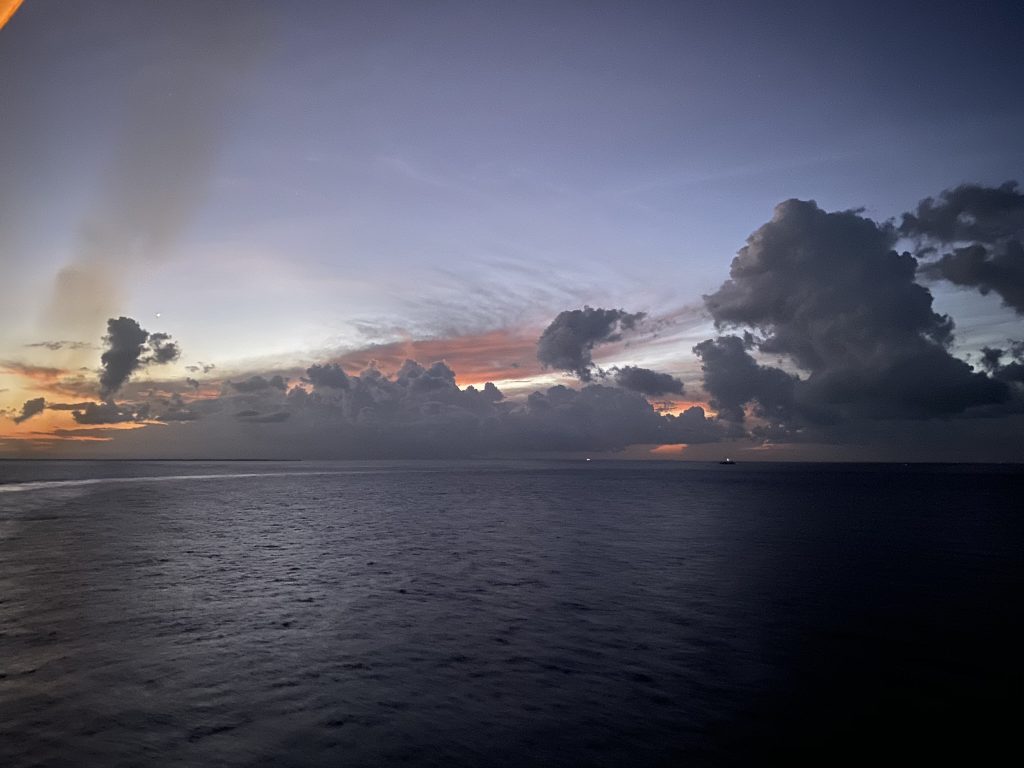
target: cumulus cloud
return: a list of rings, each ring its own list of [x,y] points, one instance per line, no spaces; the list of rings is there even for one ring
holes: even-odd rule
[[[315,364],[307,369],[306,373],[309,381],[316,387],[323,387],[334,389],[346,390],[350,388],[349,378],[344,371],[336,364],[324,364],[326,365]]]
[[[961,413],[972,407],[992,405],[1008,399],[1007,385],[973,369],[947,351],[953,333],[953,320],[932,310],[931,292],[915,282],[916,259],[893,249],[898,234],[894,226],[874,222],[857,211],[825,212],[812,201],[789,200],[777,205],[773,219],[753,233],[732,262],[729,280],[704,300],[718,328],[751,327],[757,334],[704,341],[695,350],[704,365],[704,386],[725,419],[740,422],[744,405],[753,404],[758,416],[790,423],[801,421],[828,423],[851,418],[927,418]],[[795,371],[759,364],[748,349],[788,359]]]
[[[144,362],[155,364],[163,364],[171,362],[177,359],[180,355],[180,349],[167,333],[151,333],[148,341],[150,353]]]
[[[925,264],[922,271],[926,276],[946,280],[956,285],[975,288],[984,295],[993,292],[1000,296],[1004,304],[1024,315],[1024,195],[1019,190],[1016,182],[1010,181],[998,187],[965,184],[945,191],[937,198],[928,198],[920,202],[915,211],[904,214],[899,230],[901,234],[919,240],[918,255],[927,258],[938,255],[937,259]]]
[[[684,391],[684,386],[682,381],[668,374],[641,367],[631,366],[625,366],[615,369],[614,382],[622,388],[634,391],[645,395],[654,396],[669,394],[681,395]]]
[[[987,187],[976,184],[964,184],[944,191],[936,198],[929,197],[921,201],[913,212],[903,214],[900,230],[904,235],[931,238],[942,243],[975,241],[990,244],[1024,231],[1024,194],[1018,191],[1018,182],[1008,181],[998,187]]]
[[[936,261],[926,265],[922,272],[928,276],[942,278],[956,285],[975,288],[984,295],[994,292],[1002,299],[1003,304],[1019,314],[1024,314],[1024,246],[1019,240],[1011,240],[994,247],[978,244],[956,249],[943,255]]]
[[[792,416],[794,407],[794,392],[798,378],[778,368],[760,365],[749,353],[741,338],[733,335],[726,335],[714,339],[704,340],[692,350],[701,359],[705,390],[711,395],[710,404],[724,421],[744,422],[744,406],[753,402],[756,416],[777,421],[786,421]]]
[[[116,394],[134,372],[150,364],[162,364],[170,362],[178,358],[180,351],[176,343],[165,333],[150,333],[143,329],[136,320],[128,317],[110,318],[107,324],[108,333],[104,338],[106,348],[101,357],[100,396],[106,399]]]
[[[100,395],[105,398],[115,393],[127,380],[131,374],[142,366],[144,345],[150,335],[133,319],[124,316],[108,320],[108,333],[104,340],[108,348],[101,355],[102,372],[100,379]]]
[[[537,344],[537,359],[546,367],[573,373],[583,382],[593,381],[596,367],[592,358],[593,349],[596,345],[620,340],[624,332],[634,329],[639,321],[645,317],[645,313],[628,313],[620,309],[603,309],[586,306],[582,309],[562,311],[543,332]]]
[[[153,417],[155,420],[163,422],[185,422],[198,420],[200,417],[199,413],[189,408],[181,395],[176,393],[166,400],[161,400],[158,402],[166,407],[165,411]]]
[[[997,379],[1010,383],[1019,383],[1024,384],[1024,341],[1018,340],[1009,340],[1009,349],[987,347],[983,347],[981,365]],[[1004,358],[1008,358],[1008,362],[1004,362]]]
[[[89,425],[123,423],[143,420],[148,417],[149,409],[146,405],[136,407],[125,405],[119,405],[111,401],[100,403],[85,403],[83,409],[71,412],[76,423]]]
[[[45,398],[40,397],[28,400],[24,403],[19,414],[13,417],[13,421],[19,424],[42,412],[45,407]]]
[[[702,443],[721,439],[724,430],[697,406],[677,416],[659,413],[642,395],[622,388],[593,384],[578,390],[560,386],[538,391],[526,398],[507,399],[494,383],[459,388],[454,371],[443,360],[426,365],[408,359],[392,374],[371,366],[357,374],[347,374],[348,389],[327,386],[293,387],[285,393],[270,386],[243,393],[229,387],[218,399],[193,400],[188,407],[203,418],[185,432],[166,430],[177,441],[200,439],[205,448],[231,436],[232,444],[264,455],[349,458],[511,455],[526,452],[619,450],[636,443]]]

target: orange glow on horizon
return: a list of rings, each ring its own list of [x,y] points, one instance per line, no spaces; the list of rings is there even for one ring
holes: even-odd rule
[[[48,408],[20,423],[16,423],[10,418],[0,419],[0,440],[6,441],[27,442],[46,440],[97,440],[108,441],[114,438],[95,434],[99,432],[115,432],[138,429],[153,425],[163,425],[163,423],[154,421],[124,422],[105,424],[82,424],[75,421],[71,411],[57,411]]]

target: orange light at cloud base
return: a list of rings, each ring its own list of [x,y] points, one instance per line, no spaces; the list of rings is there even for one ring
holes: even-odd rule
[[[685,451],[688,445],[680,443],[678,444],[662,444],[650,449],[649,453],[658,457],[677,457]]]
[[[23,0],[0,0],[0,30],[4,27],[23,2]]]
[[[97,425],[82,425],[75,421],[71,412],[46,409],[42,413],[33,416],[20,423],[16,423],[11,419],[0,418],[0,441],[11,443],[33,443],[59,441],[106,441],[112,439],[113,434],[120,431],[131,430],[159,424],[161,422],[127,422]]]
[[[670,415],[677,416],[689,409],[696,406],[704,409],[706,413],[709,413],[709,407],[707,403],[701,401],[671,400],[666,401],[653,398],[648,398],[657,411],[663,415]]]

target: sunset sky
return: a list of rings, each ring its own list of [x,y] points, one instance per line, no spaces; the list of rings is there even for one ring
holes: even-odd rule
[[[593,455],[637,458],[1024,461],[1024,193],[1010,182],[1024,179],[1024,84],[1020,72],[1021,4],[642,2],[89,2],[26,0],[0,32],[0,457],[367,458],[450,455]]]

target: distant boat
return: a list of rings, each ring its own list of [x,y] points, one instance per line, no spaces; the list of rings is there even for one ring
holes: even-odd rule
[[[718,463],[721,465],[735,465],[736,463],[735,461],[730,458],[726,458]]]

